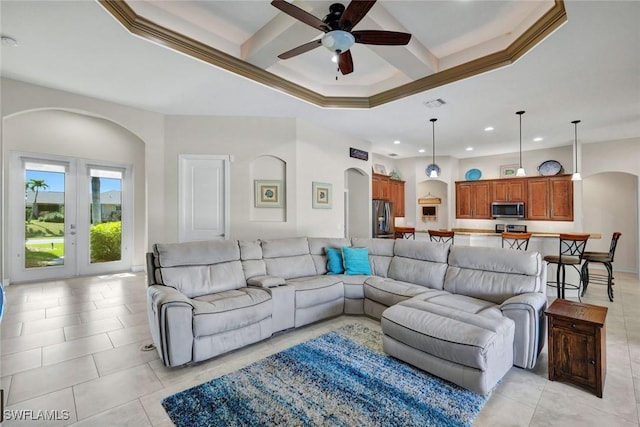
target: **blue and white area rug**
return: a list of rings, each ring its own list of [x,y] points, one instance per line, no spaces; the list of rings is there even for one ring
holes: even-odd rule
[[[382,353],[382,334],[355,323],[263,359],[235,372],[165,398],[161,403],[176,426],[365,426],[470,426],[488,398],[474,393],[431,375]]]

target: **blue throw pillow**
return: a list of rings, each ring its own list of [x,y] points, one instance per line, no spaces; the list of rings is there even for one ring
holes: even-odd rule
[[[371,275],[371,271],[368,254],[368,248],[355,248],[344,246],[342,248],[342,254],[344,262],[345,274],[348,275]]]
[[[327,256],[327,274],[340,274],[344,273],[343,259],[341,250],[337,248],[331,248],[325,247],[325,252]]]

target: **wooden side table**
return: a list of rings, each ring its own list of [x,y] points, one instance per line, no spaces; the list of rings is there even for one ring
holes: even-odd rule
[[[608,308],[561,299],[556,299],[546,311],[548,322],[548,346],[549,380],[566,381],[589,390],[601,398],[606,374],[606,328],[605,321]]]

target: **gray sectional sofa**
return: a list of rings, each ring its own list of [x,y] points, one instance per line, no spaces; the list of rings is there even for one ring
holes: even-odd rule
[[[148,319],[153,339],[162,360],[167,367],[195,363],[265,339],[276,333],[342,314],[365,315],[381,320],[385,351],[393,356],[478,393],[487,394],[513,365],[529,369],[534,367],[545,340],[544,310],[546,306],[546,268],[539,253],[503,249],[468,247],[414,240],[311,238],[296,238],[250,241],[213,241],[154,245],[153,252],[147,254],[148,292]],[[367,248],[370,274],[328,274],[326,248]]]

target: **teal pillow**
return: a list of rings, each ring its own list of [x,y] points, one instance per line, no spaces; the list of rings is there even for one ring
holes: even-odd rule
[[[342,254],[344,262],[345,274],[348,275],[371,275],[371,271],[368,254],[368,248],[355,248],[344,246],[342,248]]]
[[[340,274],[344,273],[343,259],[341,250],[337,248],[330,248],[326,247],[325,252],[327,256],[327,274]]]

